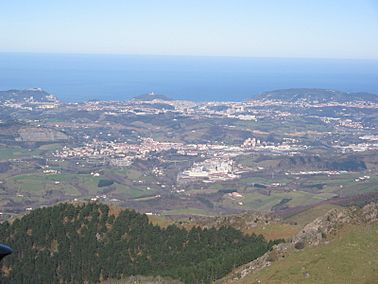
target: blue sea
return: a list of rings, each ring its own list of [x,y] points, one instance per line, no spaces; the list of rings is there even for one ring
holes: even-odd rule
[[[212,57],[168,56],[88,55],[0,53],[0,90],[40,87],[57,96],[64,101],[82,101],[94,99],[109,100],[126,100],[139,95],[151,92],[161,94],[177,99],[185,99],[199,101],[217,100],[222,101],[236,101],[245,100],[265,91],[286,88],[327,88],[350,92],[356,92],[360,91],[378,93],[378,60],[299,59]]]

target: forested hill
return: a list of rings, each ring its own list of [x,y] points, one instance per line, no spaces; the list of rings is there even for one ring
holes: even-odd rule
[[[230,227],[224,227],[217,229],[206,229],[194,228],[189,231],[171,225],[164,229],[151,224],[146,216],[126,209],[115,216],[107,205],[92,203],[79,205],[61,204],[52,207],[35,210],[10,224],[6,222],[0,225],[0,240],[8,244],[15,250],[14,254],[5,259],[2,263],[1,283],[97,283],[110,279],[116,279],[133,275],[162,276],[180,280],[185,283],[208,283],[225,275],[235,267],[248,262],[262,255],[279,241],[268,242],[261,236],[246,236],[239,231]]]

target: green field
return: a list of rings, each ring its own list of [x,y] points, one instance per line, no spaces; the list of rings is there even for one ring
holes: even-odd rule
[[[47,191],[52,190],[52,191],[57,190],[63,191],[66,195],[77,196],[80,194],[77,189],[67,182],[77,177],[77,175],[65,174],[41,175],[43,174],[31,174],[29,175],[21,175],[13,177],[8,179],[8,183],[18,190],[19,193],[29,193],[33,196],[43,196]]]
[[[155,193],[155,190],[153,189],[149,190],[136,187],[129,187],[124,185],[118,184],[116,184],[116,190],[111,193],[119,195],[122,198],[128,199],[132,198],[133,199],[142,198],[142,197],[151,195]]]
[[[0,161],[12,159],[26,158],[34,156],[39,156],[43,153],[48,152],[52,152],[57,150],[61,148],[62,146],[63,145],[57,143],[55,144],[45,144],[35,149],[30,149],[19,147],[14,146],[9,146],[1,145],[0,148]]]
[[[17,189],[19,193],[29,193],[33,196],[43,196],[48,190],[59,190],[63,192],[67,195],[78,197],[90,197],[102,193],[102,189],[97,186],[99,181],[105,177],[95,177],[88,174],[46,174],[48,175],[40,174],[27,174],[25,175],[20,175],[9,178],[7,182],[9,186]],[[151,190],[149,191],[134,187],[129,187],[118,183],[114,183],[115,190],[111,192],[126,198],[136,198],[151,194],[155,191]],[[77,188],[87,191],[87,196],[82,196]]]
[[[23,148],[17,147],[6,147],[2,146],[0,149],[0,161],[5,160],[21,158],[28,157],[37,156],[40,154],[40,150],[31,150]]]

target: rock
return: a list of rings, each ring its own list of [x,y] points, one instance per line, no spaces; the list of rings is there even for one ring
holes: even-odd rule
[[[307,225],[293,238],[291,242],[283,243],[273,246],[272,251],[267,252],[262,256],[243,266],[239,278],[243,278],[248,274],[253,273],[271,265],[273,261],[278,261],[284,258],[289,250],[294,249],[302,249],[308,246],[316,246],[322,243],[327,243],[330,241],[326,241],[327,236],[339,230],[343,225],[351,223],[355,224],[366,223],[370,223],[378,221],[378,203],[372,203],[365,206],[361,209],[355,207],[331,209],[323,216],[316,219]],[[304,272],[304,277],[309,279],[310,275],[309,272]]]
[[[362,208],[362,217],[364,221],[369,223],[378,220],[378,204],[376,203],[370,203]]]
[[[305,246],[304,242],[302,241],[297,241],[294,245],[295,248],[299,250],[304,248]]]

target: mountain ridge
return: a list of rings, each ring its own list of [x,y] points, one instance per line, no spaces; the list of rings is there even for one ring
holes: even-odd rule
[[[291,102],[305,101],[316,102],[344,102],[361,101],[378,102],[378,95],[370,93],[364,92],[344,92],[336,90],[329,89],[311,88],[293,88],[289,89],[281,89],[270,91],[265,92],[260,94],[256,96],[256,99],[261,100],[279,100]]]
[[[365,92],[345,92],[331,89],[311,88],[290,88],[288,89],[280,89],[264,92],[259,94],[250,100],[277,100],[291,102],[301,102],[303,101],[315,103],[334,102],[344,103],[351,102],[367,102],[378,103],[378,95],[373,93]],[[19,102],[58,102],[59,98],[53,95],[41,88],[31,88],[29,89],[13,89],[0,91],[0,103],[9,100]],[[144,102],[142,101],[150,102],[155,100],[164,101],[172,101],[176,100],[165,95],[162,95],[152,92],[134,97],[129,101]]]

